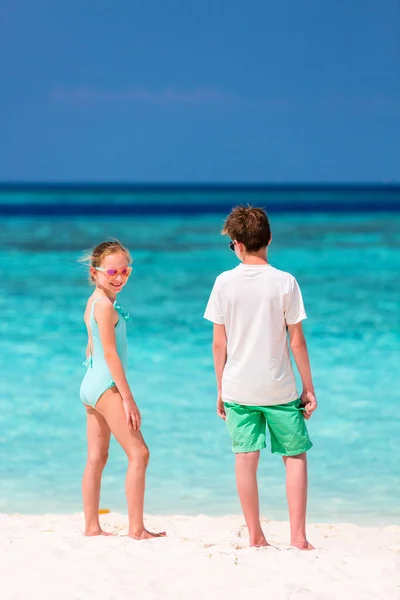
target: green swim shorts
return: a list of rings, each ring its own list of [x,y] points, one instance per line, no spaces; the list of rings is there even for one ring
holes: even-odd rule
[[[309,450],[313,445],[309,437],[302,411],[304,410],[301,401],[298,399],[287,404],[268,406],[251,406],[225,402],[226,420],[229,433],[232,440],[232,450],[236,453],[241,453],[257,451],[266,447],[266,426],[268,426],[271,442],[271,452],[284,456],[296,456]]]

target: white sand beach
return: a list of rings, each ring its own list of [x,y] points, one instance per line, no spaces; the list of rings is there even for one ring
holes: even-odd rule
[[[400,526],[370,528],[347,524],[309,526],[309,539],[318,548],[313,552],[301,552],[288,546],[288,523],[263,521],[263,526],[272,547],[261,549],[248,548],[243,518],[238,516],[224,517],[150,516],[146,518],[147,528],[155,530],[163,528],[168,531],[168,538],[139,542],[124,536],[127,529],[127,517],[112,512],[101,517],[104,529],[117,533],[116,537],[85,538],[82,534],[83,518],[82,514],[33,516],[0,514],[1,545],[0,578],[0,600],[23,600],[27,598],[46,600],[114,600],[222,599],[323,600],[343,598],[355,600],[383,599],[400,600]]]

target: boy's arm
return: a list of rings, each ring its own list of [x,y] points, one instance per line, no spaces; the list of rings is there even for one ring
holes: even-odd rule
[[[311,414],[317,407],[317,403],[312,379],[310,363],[305,337],[302,328],[302,324],[301,321],[292,325],[288,325],[288,329],[290,341],[290,347],[298,370],[302,381],[303,391],[301,395],[301,399],[305,407],[305,418],[310,418]]]
[[[227,356],[227,340],[226,336],[225,325],[221,324],[214,324],[213,333],[213,342],[212,346],[215,372],[216,376],[218,393],[217,398],[217,414],[225,420],[226,417],[221,395],[222,391],[222,378]]]

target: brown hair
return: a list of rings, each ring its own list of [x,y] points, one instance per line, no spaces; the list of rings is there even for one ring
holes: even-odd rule
[[[248,252],[256,252],[270,243],[271,237],[271,232],[269,220],[265,211],[262,208],[240,205],[233,209],[227,218],[221,233],[243,244]]]
[[[105,241],[96,246],[93,250],[88,252],[81,258],[79,262],[86,263],[89,267],[99,267],[106,256],[116,253],[123,253],[126,255],[129,265],[132,261],[129,251],[117,240],[113,240]],[[97,282],[89,270],[89,282],[93,284]]]

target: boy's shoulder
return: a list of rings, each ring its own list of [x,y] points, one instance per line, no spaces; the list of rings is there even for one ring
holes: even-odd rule
[[[282,281],[286,281],[291,282],[295,280],[295,277],[290,273],[286,271],[273,267],[272,265],[270,270],[272,275],[273,276]]]
[[[290,273],[277,268],[271,265],[269,265],[265,272],[266,275],[270,277],[283,283],[288,283],[290,284],[295,281],[295,277]],[[223,272],[219,274],[216,278],[215,283],[218,285],[222,285],[234,279],[242,273],[245,266],[241,263],[234,268]]]
[[[216,285],[222,285],[227,282],[233,279],[239,274],[240,266],[240,264],[232,269],[224,271],[217,276],[215,282]]]

